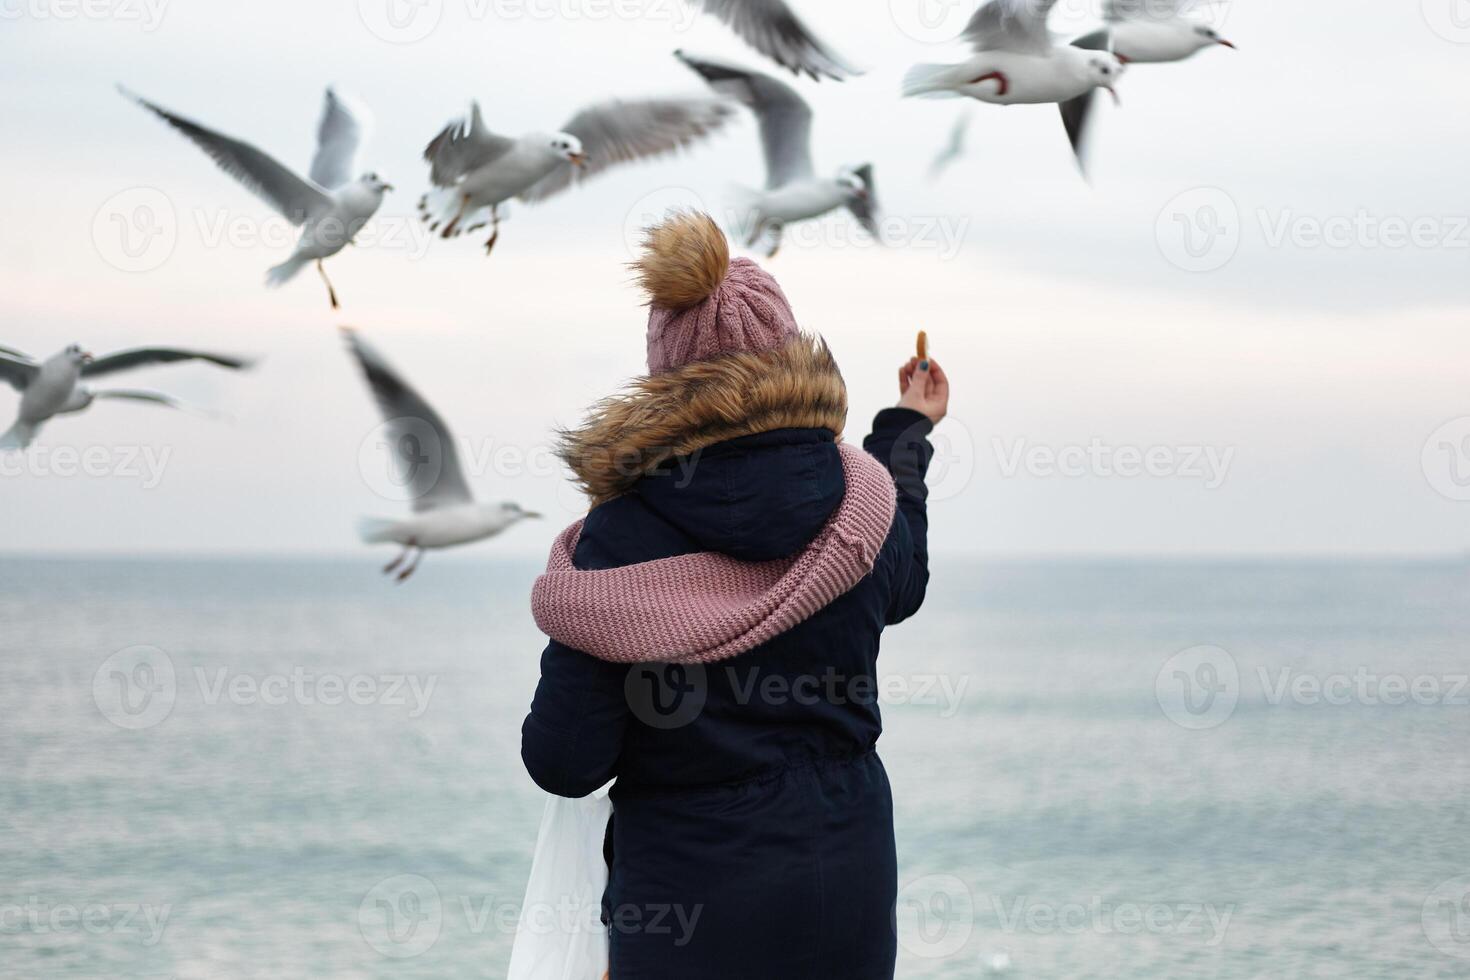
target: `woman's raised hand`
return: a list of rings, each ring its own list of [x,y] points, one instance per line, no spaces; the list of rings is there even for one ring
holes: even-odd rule
[[[920,412],[936,424],[947,415],[949,388],[947,376],[936,360],[928,358],[921,361],[918,357],[913,357],[899,369],[899,383],[901,396],[897,407],[908,408]]]

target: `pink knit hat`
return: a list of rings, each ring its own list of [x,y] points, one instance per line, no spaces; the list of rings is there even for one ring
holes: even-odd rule
[[[647,359],[649,374],[661,374],[691,363],[730,353],[772,350],[798,336],[798,327],[788,301],[776,281],[757,264],[743,257],[730,261],[726,238],[708,214],[677,212],[645,232],[644,253],[634,264],[641,284],[648,294],[650,309],[647,336]]]

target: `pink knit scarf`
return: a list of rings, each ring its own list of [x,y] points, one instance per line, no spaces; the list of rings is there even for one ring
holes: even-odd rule
[[[715,553],[697,553],[604,570],[576,570],[572,561],[583,524],[580,520],[563,531],[553,544],[546,572],[537,579],[532,592],[532,613],[540,629],[558,642],[606,661],[625,663],[652,662],[707,663],[737,656],[796,626],[854,587],[870,571],[891,527],[896,507],[895,486],[885,467],[864,451],[841,444],[840,450],[846,483],[844,498],[825,526],[801,553],[791,558],[754,563]]]

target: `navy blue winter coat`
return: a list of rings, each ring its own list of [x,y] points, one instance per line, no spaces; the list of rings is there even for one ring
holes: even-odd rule
[[[889,782],[875,749],[881,731],[876,665],[881,631],[918,611],[928,579],[924,475],[930,459],[929,420],[907,408],[881,411],[863,447],[890,468],[900,490],[894,523],[870,575],[816,615],[775,639],[737,657],[704,666],[612,665],[552,641],[542,656],[542,675],[523,733],[523,760],[536,784],[555,795],[583,797],[615,777],[604,920],[610,927],[612,980],[891,980],[895,966],[896,861]],[[843,497],[844,477],[833,434],[825,429],[781,429],[722,442],[702,450],[692,469],[675,465],[638,480],[632,491],[596,507],[588,516],[573,560],[580,569],[608,568],[698,551],[716,551],[750,561],[791,556],[814,537]]]

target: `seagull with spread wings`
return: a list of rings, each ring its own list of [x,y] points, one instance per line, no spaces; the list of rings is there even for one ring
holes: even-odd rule
[[[691,6],[702,10],[724,23],[752,48],[797,75],[804,74],[817,81],[824,77],[840,81],[849,76],[861,73],[823,43],[794,12],[785,0],[689,0]]]
[[[1122,64],[1181,62],[1208,47],[1222,46],[1234,49],[1236,45],[1222,37],[1216,28],[1191,14],[1192,10],[1199,5],[1191,0],[1105,0],[1105,23],[1103,27],[1074,41],[1072,46],[1085,50],[1111,52]],[[1096,93],[1094,89],[1062,104],[1062,115],[1068,135],[1080,165],[1086,173],[1086,139]]]
[[[425,551],[464,545],[493,537],[522,520],[542,516],[512,503],[480,504],[475,501],[464,474],[450,428],[429,404],[380,353],[350,328],[341,329],[349,349],[360,368],[383,417],[391,465],[412,505],[413,516],[402,520],[365,518],[358,528],[365,544],[396,542],[404,550],[382,570],[385,575],[396,573],[400,583],[416,572]]]
[[[735,113],[723,100],[698,97],[610,101],[582,109],[558,133],[531,133],[515,139],[492,132],[485,123],[478,102],[472,103],[467,116],[448,125],[428,144],[424,152],[434,190],[423,196],[418,205],[422,219],[444,239],[492,226],[485,248],[488,255],[498,240],[502,205],[513,196],[530,203],[541,201],[618,164],[655,157],[685,148],[721,128]]]
[[[120,371],[188,360],[200,360],[230,369],[243,369],[252,363],[240,358],[183,349],[157,347],[132,349],[97,358],[74,344],[40,363],[17,351],[0,347],[0,378],[22,394],[17,420],[0,438],[0,450],[20,450],[29,447],[43,423],[57,415],[77,413],[89,408],[95,399],[124,399],[178,408],[183,407],[177,400],[163,393],[139,389],[112,389],[95,391],[82,383],[83,379],[99,377]]]
[[[766,167],[766,184],[763,191],[749,190],[743,193],[742,211],[748,234],[747,247],[764,244],[768,258],[777,254],[786,224],[813,219],[844,206],[850,210],[863,228],[880,242],[873,165],[841,168],[834,177],[817,177],[811,158],[812,109],[790,86],[774,78],[736,66],[676,51],[675,56],[701,76],[715,91],[747,106],[757,117]]]
[[[164,109],[120,87],[121,92],[155,114],[196,144],[223,170],[302,230],[290,258],[268,271],[267,282],[271,287],[282,285],[313,261],[326,286],[333,310],[340,304],[321,261],[348,246],[381,206],[385,193],[393,187],[373,171],[354,178],[355,160],[365,131],[364,113],[328,87],[318,128],[317,146],[308,176],[304,178],[255,146],[239,141]]]
[[[1108,50],[1090,50],[1064,43],[1051,32],[1046,23],[1057,0],[989,0],[975,12],[961,37],[972,45],[975,55],[960,64],[917,64],[905,75],[904,92],[906,96],[950,97],[963,96],[1001,105],[1065,103],[1102,88],[1117,96],[1114,84],[1124,72],[1124,64]]]

